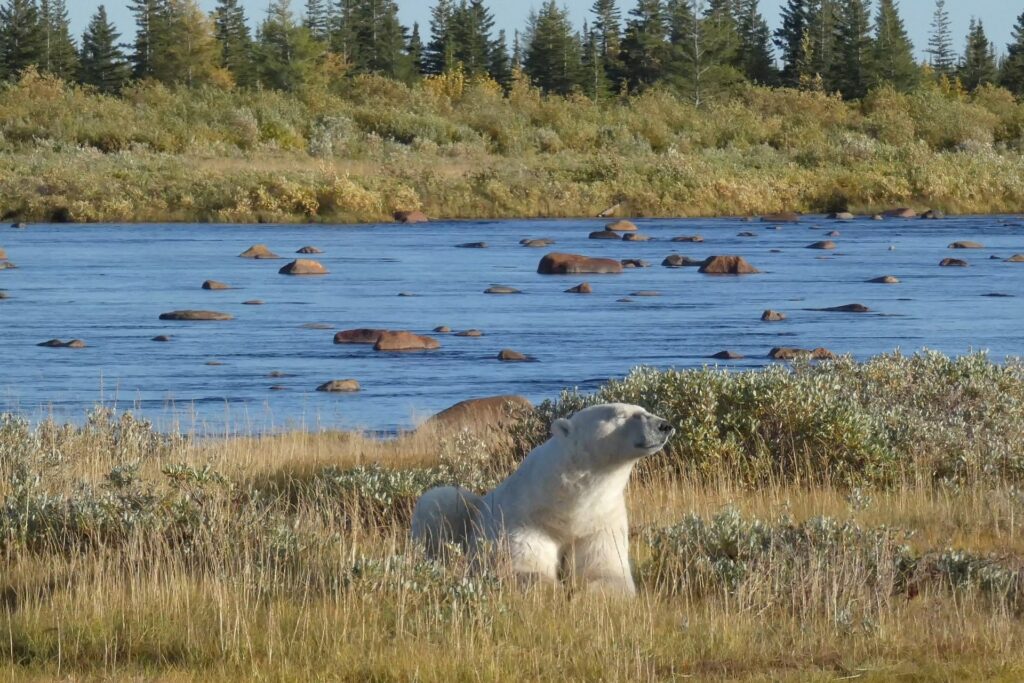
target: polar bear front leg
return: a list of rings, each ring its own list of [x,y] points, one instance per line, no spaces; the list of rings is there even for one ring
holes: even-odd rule
[[[628,596],[635,595],[636,591],[630,567],[628,531],[627,527],[602,529],[573,543],[573,554],[572,577],[573,581],[584,585],[588,590]]]
[[[560,555],[560,547],[557,542],[545,533],[534,530],[519,530],[508,534],[506,539],[508,558],[513,572],[520,581],[529,584],[535,583],[554,584],[558,583],[558,575]]]

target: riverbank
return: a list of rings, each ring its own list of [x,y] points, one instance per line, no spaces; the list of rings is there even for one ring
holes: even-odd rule
[[[12,678],[157,676],[185,680],[320,677],[342,680],[473,679],[648,680],[687,675],[707,680],[806,680],[850,676],[868,680],[1018,679],[1024,671],[1024,538],[1020,535],[1024,377],[1019,363],[997,365],[978,355],[956,360],[934,355],[882,357],[861,366],[844,361],[796,371],[638,373],[591,396],[568,394],[499,426],[475,421],[467,431],[428,428],[387,442],[335,431],[195,442],[180,434],[157,434],[145,422],[96,410],[86,427],[30,426],[10,416],[0,421],[0,549],[0,605],[5,634],[0,663]],[[425,561],[407,542],[409,509],[422,489],[443,481],[483,491],[510,472],[520,455],[542,439],[551,420],[591,401],[641,400],[680,427],[668,452],[645,462],[630,485],[629,506],[640,597],[624,604],[567,592],[520,591],[499,576],[470,574],[460,562],[448,568]]]
[[[581,98],[544,97],[523,83],[506,96],[486,83],[427,82],[414,88],[372,77],[356,77],[340,93],[308,92],[295,95],[207,89],[174,91],[150,83],[135,87],[116,99],[32,74],[5,88],[0,106],[0,214],[8,220],[94,222],[375,222],[391,220],[393,211],[418,209],[437,218],[588,217],[616,203],[629,216],[746,216],[786,210],[823,213],[839,210],[870,213],[897,206],[938,209],[951,214],[1024,212],[1024,108],[1005,91],[985,87],[972,97],[928,83],[909,95],[882,89],[856,105],[821,93],[751,87],[733,99],[696,108],[666,93],[653,92],[620,102],[597,103]]]

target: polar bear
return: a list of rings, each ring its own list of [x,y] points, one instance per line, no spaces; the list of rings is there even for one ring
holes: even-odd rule
[[[552,583],[564,577],[592,588],[630,595],[636,594],[629,561],[628,518],[623,494],[636,461],[661,450],[675,431],[667,421],[635,405],[612,403],[592,406],[552,423],[550,439],[530,452],[516,471],[495,489],[481,497],[468,490],[444,486],[427,491],[414,506],[411,536],[425,545],[430,556],[442,556],[447,543],[457,543],[477,562],[487,547],[505,557],[518,577]]]

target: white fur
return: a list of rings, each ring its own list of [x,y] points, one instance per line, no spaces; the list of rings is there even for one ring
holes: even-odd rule
[[[586,409],[552,424],[552,438],[532,451],[513,474],[483,498],[464,490],[448,487],[432,489],[422,496],[413,513],[412,536],[426,543],[429,554],[438,556],[445,542],[460,543],[472,555],[477,555],[486,541],[510,561],[512,570],[521,577],[556,583],[561,574],[594,588],[632,595],[636,592],[629,564],[628,518],[623,494],[636,460],[660,450],[672,433],[666,421],[635,405],[605,404]]]

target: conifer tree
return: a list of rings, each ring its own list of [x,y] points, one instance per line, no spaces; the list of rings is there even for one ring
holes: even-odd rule
[[[838,89],[837,85],[831,82],[833,67],[837,54],[837,22],[840,3],[836,0],[809,0],[808,5],[809,19],[799,75],[802,84],[824,81],[831,89]],[[850,0],[841,0],[846,3]]]
[[[830,70],[829,85],[841,92],[845,99],[860,99],[866,94],[869,86],[871,49],[870,22],[867,8],[863,0],[846,0],[837,7],[835,30],[835,57]]]
[[[776,82],[778,76],[775,67],[771,43],[771,32],[765,19],[758,10],[758,0],[740,0],[737,10],[737,30],[739,35],[738,66],[746,78],[752,82],[763,85],[770,85]]]
[[[329,21],[329,47],[332,52],[342,57],[344,61],[350,64],[354,61],[354,54],[356,47],[355,29],[356,25],[356,7],[359,0],[338,0],[335,10]]]
[[[637,6],[630,11],[621,46],[622,77],[631,90],[640,90],[652,85],[666,76],[666,71],[671,55],[669,43],[668,14],[662,0],[638,0]],[[688,0],[672,0],[676,4],[683,3]]]
[[[272,0],[266,18],[260,26],[255,50],[258,80],[267,87],[287,91],[297,90],[308,81],[322,51],[318,43],[312,39],[307,29],[297,23],[290,6],[290,0]]]
[[[455,61],[460,64],[467,76],[479,76],[488,74],[494,45],[490,36],[494,23],[493,17],[481,0],[462,0],[452,11],[449,29],[449,36],[451,53]]]
[[[513,77],[513,67],[507,44],[506,34],[504,30],[500,30],[497,37],[492,46],[488,70],[491,77],[507,91],[511,88]]]
[[[398,8],[393,0],[359,0],[354,7],[353,22],[354,51],[352,55],[352,62],[358,71],[366,73],[375,73],[394,78],[408,79],[411,70],[409,59],[405,52],[406,42],[405,31],[398,19]]]
[[[531,13],[528,21],[523,69],[534,84],[546,92],[564,95],[570,93],[580,85],[582,68],[580,41],[574,33],[567,12],[558,6],[556,0],[545,0],[539,11]]]
[[[43,57],[39,67],[67,81],[72,79],[76,76],[78,56],[76,48],[70,33],[70,24],[65,0],[40,0],[39,8],[42,36]]]
[[[895,0],[880,0],[875,22],[875,35],[872,58],[872,84],[889,83],[902,92],[908,91],[917,83],[919,70],[913,56],[913,48],[898,10]]]
[[[220,45],[220,66],[230,72],[239,86],[249,86],[255,84],[255,66],[253,62],[253,43],[243,7],[239,4],[239,0],[219,0],[214,13],[215,34]]]
[[[190,86],[195,86],[209,81],[219,66],[221,57],[213,23],[209,16],[199,8],[196,0],[168,0],[161,49],[157,52],[158,59],[154,62],[152,75],[162,82]]]
[[[303,21],[303,25],[307,28],[312,38],[319,41],[326,42],[329,36],[330,22],[329,0],[306,0],[305,12]]]
[[[621,13],[616,4],[616,0],[595,0],[591,10],[594,17],[591,27],[597,52],[604,68],[606,80],[613,85],[617,85],[622,77],[623,66],[621,61],[622,25]]]
[[[963,59],[958,70],[958,74],[965,88],[974,92],[980,85],[995,83],[998,78],[998,72],[994,46],[988,39],[981,20],[971,19],[967,40],[967,45]]]
[[[419,24],[414,22],[406,47],[406,52],[409,58],[411,68],[415,74],[424,74],[424,46],[420,35]]]
[[[135,18],[137,28],[131,58],[133,75],[137,78],[145,78],[154,76],[156,65],[162,58],[160,52],[166,45],[166,32],[168,13],[167,0],[129,0],[129,8]]]
[[[1007,47],[1007,56],[1004,62],[1001,74],[1001,84],[1017,96],[1024,96],[1024,11],[1018,17],[1012,32],[1012,41]]]
[[[611,90],[611,86],[603,60],[601,47],[602,35],[594,28],[589,27],[584,22],[583,33],[582,66],[582,90],[590,99],[599,100],[607,98]]]
[[[808,0],[787,0],[787,4],[781,9],[781,25],[775,32],[775,44],[779,49],[783,65],[781,76],[784,83],[790,86],[796,86],[800,85],[801,67],[806,61],[805,51],[808,45],[807,40],[813,13],[813,8]]]
[[[431,11],[431,38],[426,47],[424,61],[426,74],[442,74],[454,65],[454,47],[451,34],[452,17],[454,12],[454,5],[452,0],[438,0]]]
[[[34,0],[8,0],[0,9],[0,73],[7,78],[16,78],[28,67],[41,65],[43,58],[43,34],[38,10]]]
[[[83,84],[92,86],[105,93],[118,93],[131,76],[131,69],[118,43],[120,36],[109,20],[104,5],[100,5],[90,21],[82,37],[80,54],[78,61],[79,65],[78,78]]]
[[[740,82],[743,76],[735,66],[738,41],[734,23],[731,16],[727,19],[724,15],[730,12],[730,7],[721,3],[704,7],[699,0],[675,0],[669,5],[670,37],[672,56],[669,74],[670,81],[681,94],[697,106]]]
[[[930,66],[940,76],[952,77],[956,70],[956,59],[953,47],[949,16],[945,6],[945,0],[936,0],[936,6],[931,25],[931,32],[929,37],[928,46],[925,52],[928,56]]]

